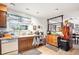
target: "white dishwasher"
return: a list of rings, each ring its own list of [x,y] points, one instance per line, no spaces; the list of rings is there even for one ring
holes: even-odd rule
[[[7,40],[2,40],[1,43],[2,50],[2,54],[18,54],[18,39],[9,39]]]

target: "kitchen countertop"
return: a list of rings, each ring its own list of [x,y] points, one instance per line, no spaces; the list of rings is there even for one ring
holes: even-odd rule
[[[31,37],[40,36],[42,35],[21,35],[17,36],[13,36],[12,38],[9,38],[10,39],[17,39],[23,37]],[[3,38],[5,37],[1,38],[0,39],[1,40],[7,40],[8,38]]]
[[[22,37],[28,37],[39,36],[43,36],[41,35],[22,35],[18,36],[19,38]]]

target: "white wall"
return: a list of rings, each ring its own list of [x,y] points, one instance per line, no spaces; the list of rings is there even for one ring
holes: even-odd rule
[[[42,20],[43,24],[42,22],[43,28],[43,30],[46,36],[47,33],[47,19],[44,19]]]
[[[66,19],[70,20],[68,21],[74,24],[74,26],[75,28],[75,24],[79,24],[79,11],[78,10],[70,13],[65,14],[64,16],[64,20],[68,20]],[[74,29],[73,28],[73,33],[79,32],[77,31]]]
[[[64,15],[64,20],[72,18],[75,19],[71,22],[78,23],[79,23],[79,19],[78,21],[79,17],[79,11],[78,10],[76,11],[65,14]],[[75,20],[75,21],[74,22],[74,20]]]
[[[41,25],[42,27],[42,29],[46,35],[47,29],[47,19],[37,18],[33,16],[31,16],[27,14],[21,13],[13,10],[9,10],[9,12],[19,15],[27,17],[25,16],[30,17],[31,17],[31,18],[33,25]],[[79,17],[79,11],[74,11],[76,12],[72,12],[64,14],[64,20],[72,18],[77,18],[76,21],[72,21],[75,23],[79,23],[79,19],[78,21]],[[31,30],[34,28],[30,25],[29,28]]]
[[[75,24],[79,24],[79,11],[75,11],[73,12],[72,12],[64,14],[64,21],[68,19],[72,18],[74,19],[69,21]],[[43,28],[44,28],[43,30],[46,34],[47,28],[47,19],[43,19]],[[53,16],[52,15],[52,17],[53,17]]]
[[[32,31],[33,29],[33,25],[37,25],[35,26],[41,25],[42,27],[43,32],[46,33],[47,28],[45,28],[47,24],[46,23],[46,18],[45,20],[40,18],[35,17],[27,14],[16,11],[12,10],[9,10],[9,14],[10,13],[18,15],[25,17],[31,17],[31,23],[33,23],[29,25],[28,29]],[[8,26],[9,27],[7,24],[7,30],[9,30]]]

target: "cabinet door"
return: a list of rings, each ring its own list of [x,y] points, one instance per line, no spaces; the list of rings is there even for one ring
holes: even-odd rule
[[[51,35],[47,35],[47,43],[51,43]]]
[[[28,43],[27,41],[28,45],[28,49],[31,49],[32,47],[33,37],[28,37]]]
[[[6,26],[6,12],[2,11],[0,11],[0,26],[1,28],[5,28]]]
[[[52,45],[57,46],[57,36],[55,35],[47,35],[47,43]]]
[[[22,37],[24,38],[19,38],[18,47],[19,47],[18,50],[20,52],[26,51],[32,48],[33,37]]]
[[[19,38],[18,46],[19,44],[18,48],[19,46],[18,50],[19,48],[19,52],[25,51],[27,48],[27,40],[24,38]]]

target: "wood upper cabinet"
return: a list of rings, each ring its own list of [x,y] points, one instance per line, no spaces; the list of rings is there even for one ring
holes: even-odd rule
[[[6,21],[7,23],[6,19],[7,20],[6,14],[7,16],[7,9],[6,5],[0,4],[0,28],[5,28],[6,26]]]
[[[7,21],[6,16],[6,12],[2,11],[0,11],[0,28],[5,28],[6,26],[6,19]]]
[[[0,11],[4,11],[7,12],[7,6],[3,4],[0,3]]]
[[[57,46],[58,42],[57,44],[57,36],[55,35],[47,35],[47,43],[54,46]]]
[[[1,39],[0,41],[0,56],[1,54]]]

